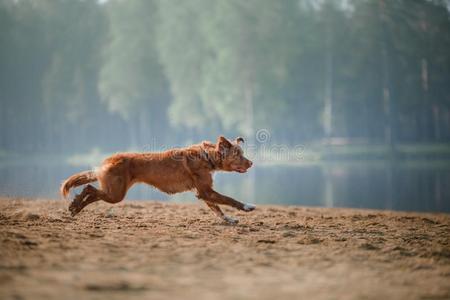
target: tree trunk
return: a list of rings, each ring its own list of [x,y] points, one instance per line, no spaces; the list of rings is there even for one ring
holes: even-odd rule
[[[425,58],[421,58],[421,72],[422,94],[422,141],[429,141],[430,135],[430,130],[431,124],[428,100],[428,91],[429,87],[428,82],[428,60]],[[426,28],[423,30],[426,31]]]
[[[382,101],[382,105],[385,118],[384,127],[384,135],[385,143],[392,149],[394,145],[392,135],[392,121],[391,110],[392,112],[391,103],[391,94],[389,72],[389,67],[387,43],[386,14],[386,6],[384,0],[379,0],[379,14],[381,29],[381,50],[380,48],[381,56],[381,65]]]
[[[333,53],[332,26],[331,21],[327,17],[326,24],[326,46],[325,69],[325,86],[324,101],[323,124],[324,134],[326,139],[328,139],[332,136],[333,132],[332,124],[333,102],[333,78],[334,66]]]

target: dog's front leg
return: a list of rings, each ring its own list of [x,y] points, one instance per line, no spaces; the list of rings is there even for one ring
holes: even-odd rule
[[[230,197],[221,194],[213,190],[213,189],[209,187],[205,187],[203,188],[197,188],[197,197],[206,201],[212,202],[216,204],[225,205],[227,205],[235,208],[241,210],[248,212],[254,210],[256,206],[249,204],[245,204],[238,201]]]
[[[204,202],[208,205],[208,206],[218,217],[222,219],[226,222],[230,224],[234,225],[238,223],[238,220],[232,217],[225,215],[218,205],[215,204],[207,201]]]
[[[202,188],[197,188],[197,197],[205,201],[208,205],[216,214],[227,222],[233,224],[235,224],[239,221],[223,214],[223,213],[218,206],[218,204],[226,205],[248,212],[254,210],[255,206],[249,204],[245,204],[233,199],[233,198],[223,195],[215,191],[209,187],[204,187]]]

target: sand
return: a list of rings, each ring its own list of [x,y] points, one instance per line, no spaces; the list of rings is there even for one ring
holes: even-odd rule
[[[68,202],[60,200],[28,200],[0,198],[0,299],[264,299],[450,299],[450,215],[328,208],[313,208],[289,206],[258,206],[253,213],[243,213],[232,210],[226,210],[241,220],[237,226],[226,225],[219,220],[202,204],[180,204],[143,201],[138,202],[128,201],[114,206],[104,203],[93,204],[73,219],[66,210]]]

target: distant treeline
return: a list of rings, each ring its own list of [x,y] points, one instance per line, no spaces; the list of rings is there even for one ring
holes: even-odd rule
[[[132,147],[141,149],[212,138],[219,134],[252,136],[258,128],[269,130],[273,142],[295,144],[330,138],[339,138],[385,144],[450,142],[450,27],[449,2],[434,0],[285,0],[281,1],[267,0],[109,0],[100,5],[97,1],[59,0],[0,0],[0,151],[11,153],[73,153],[98,148],[109,152]]]

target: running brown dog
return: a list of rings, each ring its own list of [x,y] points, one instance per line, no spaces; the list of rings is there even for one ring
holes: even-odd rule
[[[192,190],[196,191],[197,198],[204,200],[214,213],[228,223],[235,224],[238,220],[225,215],[218,205],[227,205],[248,212],[255,209],[254,205],[242,203],[217,192],[213,188],[212,172],[217,171],[233,171],[244,173],[252,166],[252,162],[244,156],[243,151],[239,144],[244,142],[243,138],[238,138],[232,143],[221,135],[215,144],[208,142],[204,142],[184,148],[155,153],[122,153],[116,154],[104,160],[101,166],[93,171],[87,171],[75,174],[67,179],[61,186],[61,194],[66,198],[71,188],[99,180],[100,189],[88,184],[81,193],[75,196],[69,207],[70,211],[73,217],[89,204],[101,200],[111,203],[117,203],[123,200],[129,188],[136,183],[146,183],[166,193],[171,194]]]

